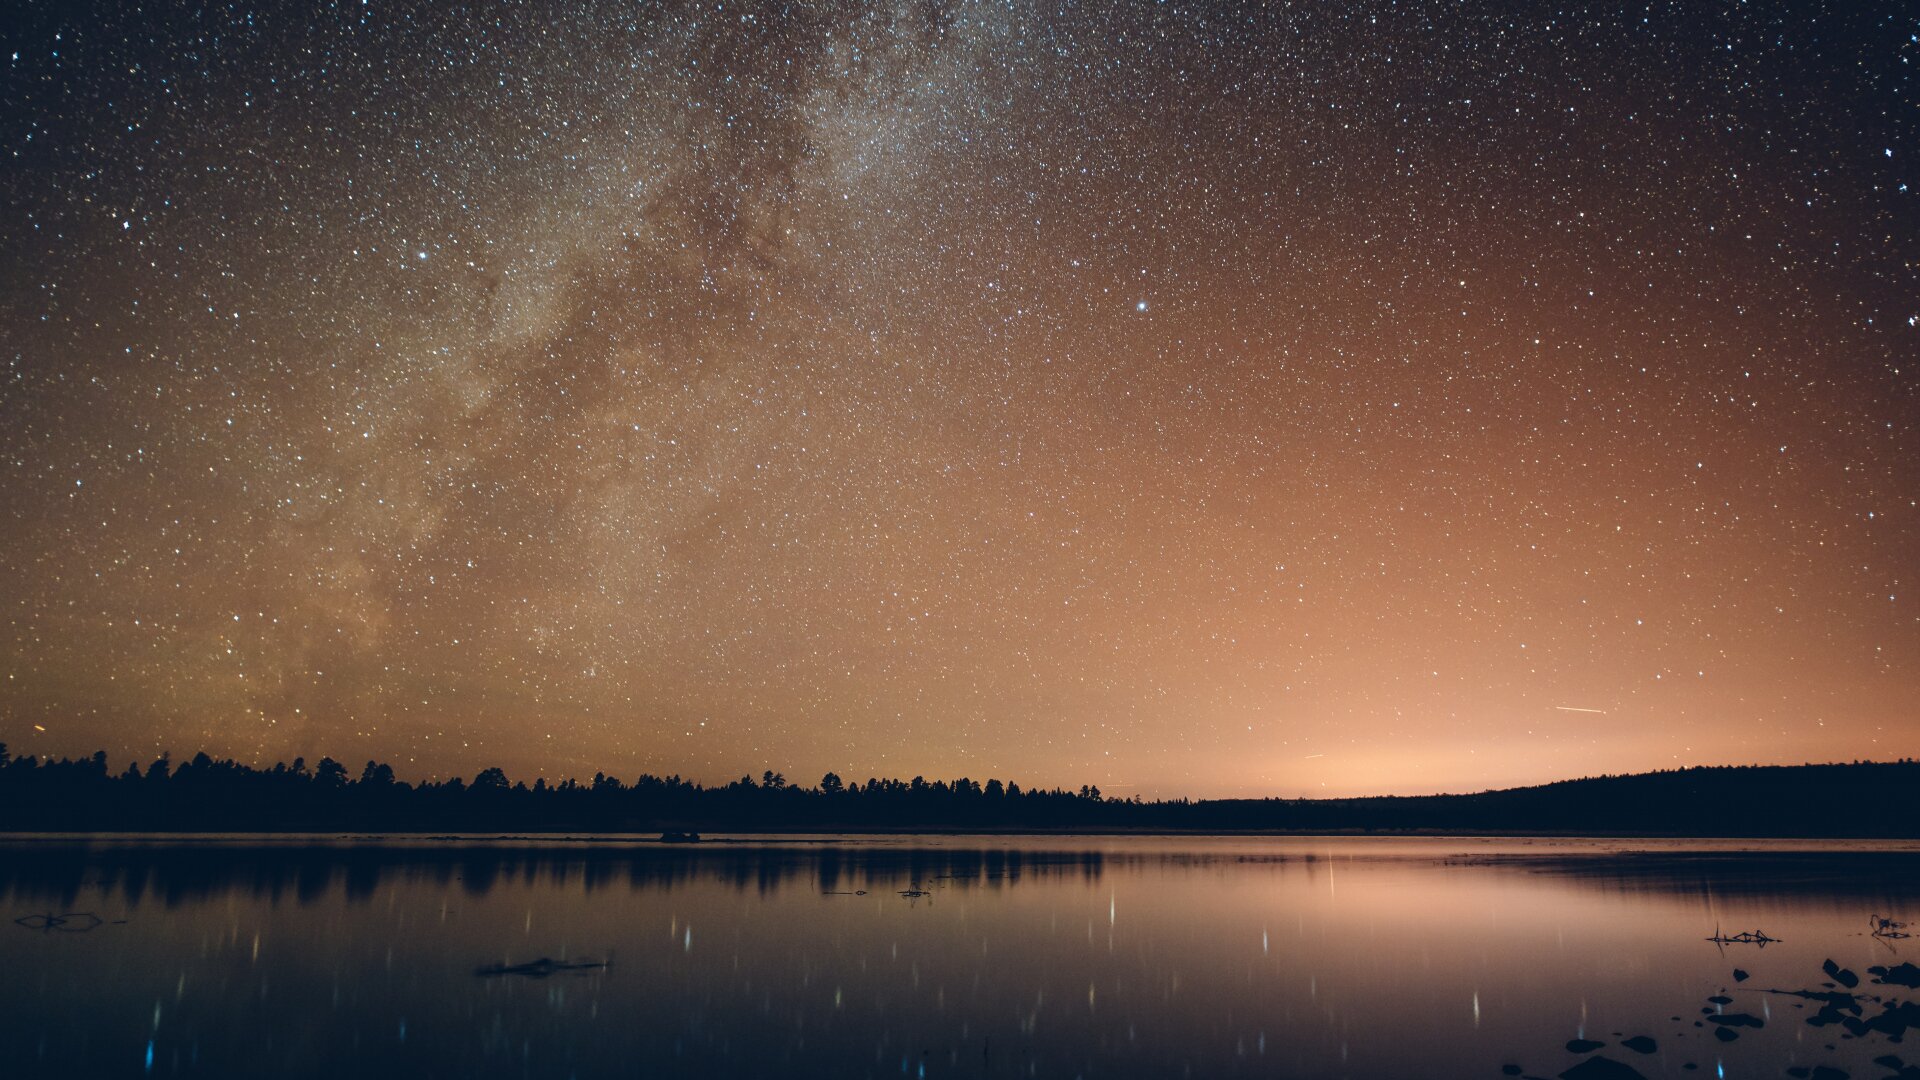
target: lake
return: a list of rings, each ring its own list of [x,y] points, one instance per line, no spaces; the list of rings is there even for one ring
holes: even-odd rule
[[[430,1077],[770,1076],[917,1077],[1467,1077],[1608,1075],[1602,1058],[1649,1076],[1777,1077],[1817,1066],[1884,1077],[1888,1054],[1920,1064],[1920,1047],[1882,1029],[1848,1030],[1920,992],[1892,984],[1920,941],[1874,935],[1868,918],[1919,916],[1920,848],[1909,844],[1354,838],[909,836],[712,838],[689,846],[642,840],[265,838],[0,840],[0,1076],[313,1075],[376,1071]],[[1765,931],[1772,944],[1710,943],[1715,932]],[[1847,995],[1837,1012],[1794,992]]]

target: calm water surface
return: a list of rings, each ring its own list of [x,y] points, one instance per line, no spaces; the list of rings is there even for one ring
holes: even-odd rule
[[[1821,990],[1823,960],[1859,973],[1865,993],[1911,999],[1917,992],[1873,984],[1866,967],[1916,960],[1920,942],[1870,937],[1868,915],[1919,916],[1920,850],[1901,846],[1443,839],[897,837],[761,839],[700,843],[396,840],[0,841],[0,1076],[305,1075],[351,1071],[435,1076],[1500,1077],[1504,1065],[1551,1077],[1583,1061],[1565,1043],[1584,1037],[1645,1076],[1780,1077],[1788,1067],[1823,1065],[1883,1077],[1871,1060],[1894,1052],[1920,1063],[1920,1033],[1901,1044],[1806,1024],[1817,1005],[1767,990]],[[1724,1043],[1702,1010],[1747,1013],[1763,1023]],[[1715,930],[1765,930],[1778,944],[1717,946],[1705,940]],[[1655,1040],[1651,1054],[1619,1045],[1637,1034]]]

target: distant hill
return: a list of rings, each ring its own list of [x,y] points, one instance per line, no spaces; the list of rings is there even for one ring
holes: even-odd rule
[[[609,833],[835,831],[1051,832],[1055,831],[1525,833],[1739,837],[1920,838],[1920,762],[1690,768],[1656,773],[1596,777],[1472,794],[1334,799],[1145,800],[1105,798],[1097,788],[1030,790],[995,779],[843,781],[831,773],[811,788],[793,785],[773,772],[716,786],[645,774],[630,784],[599,774],[591,782],[512,783],[501,769],[486,769],[475,777],[414,785],[397,780],[389,766],[369,761],[356,778],[332,759],[262,769],[200,755],[175,769],[167,759],[113,773],[103,753],[77,760],[13,759],[0,743],[0,832],[221,831]]]
[[[1216,800],[1194,804],[1195,826],[1228,829],[1514,832],[1580,832],[1703,836],[1920,837],[1920,762],[1902,761],[1890,763],[1816,764],[1789,766],[1699,767],[1651,773],[1594,777],[1472,794],[1313,800]]]

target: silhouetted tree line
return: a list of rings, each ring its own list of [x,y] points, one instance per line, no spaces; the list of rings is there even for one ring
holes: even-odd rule
[[[528,831],[646,832],[693,829],[746,831],[1057,830],[1117,831],[1140,830],[1319,832],[1373,831],[1642,833],[1701,836],[1920,837],[1913,792],[1920,791],[1920,762],[1690,768],[1634,775],[1609,775],[1477,794],[1337,799],[1143,800],[1110,798],[1088,784],[1076,790],[1026,788],[996,779],[846,781],[830,772],[811,788],[794,784],[771,770],[718,786],[644,774],[630,784],[598,772],[591,781],[513,782],[500,767],[481,770],[474,778],[406,784],[388,764],[370,761],[357,774],[330,758],[258,768],[201,754],[175,768],[168,757],[113,772],[103,751],[82,759],[12,758],[0,743],[0,831]]]

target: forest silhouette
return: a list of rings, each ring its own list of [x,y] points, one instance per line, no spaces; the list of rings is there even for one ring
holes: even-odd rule
[[[1090,784],[1075,789],[1026,787],[997,779],[844,781],[832,772],[810,787],[793,784],[772,770],[717,786],[645,773],[630,783],[599,773],[589,781],[513,781],[497,766],[468,779],[406,783],[386,764],[369,760],[356,774],[332,758],[260,768],[200,753],[176,767],[168,757],[114,771],[104,751],[81,759],[12,757],[0,743],[0,832],[263,831],[692,833],[698,831],[1062,831],[1595,833],[1705,836],[1920,837],[1920,817],[1912,813],[1912,793],[1920,788],[1920,762],[1701,767],[1642,774],[1603,776],[1473,794],[1316,799],[1149,800],[1109,797]]]

